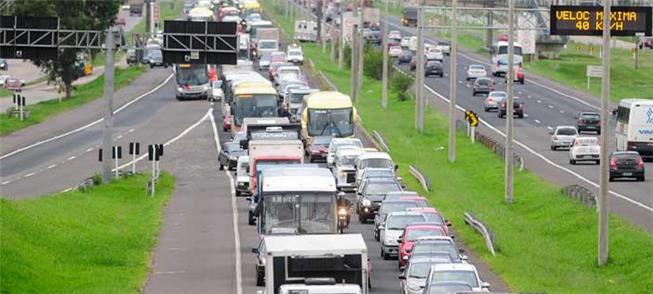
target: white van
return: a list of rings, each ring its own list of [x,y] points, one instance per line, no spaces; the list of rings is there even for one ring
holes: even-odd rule
[[[508,70],[508,47],[509,43],[505,41],[500,41],[492,46],[491,51],[492,56],[491,59],[491,72],[493,76],[501,76],[506,74]],[[513,42],[514,52],[514,57],[513,61],[515,69],[519,68],[522,63],[523,59],[522,54],[522,48],[519,42]]]
[[[315,42],[317,41],[317,22],[313,21],[303,20],[295,21],[295,31],[293,39],[300,41]]]

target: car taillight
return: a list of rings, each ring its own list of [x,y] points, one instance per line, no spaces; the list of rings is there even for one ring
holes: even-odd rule
[[[644,166],[644,162],[642,158],[640,158],[642,157],[638,158],[638,163],[637,161],[638,168],[642,168],[643,170]]]
[[[519,108],[522,109],[523,109],[525,105],[523,104],[519,104]]]
[[[610,165],[611,169],[617,170],[615,169],[617,169],[616,162],[615,158],[612,158],[610,161]]]

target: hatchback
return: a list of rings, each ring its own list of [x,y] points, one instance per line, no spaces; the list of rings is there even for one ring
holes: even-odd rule
[[[480,77],[475,80],[473,87],[473,96],[475,96],[478,94],[488,94],[493,91],[494,91],[495,87],[495,83],[493,79],[482,77]]]
[[[578,132],[574,126],[558,126],[555,130],[551,131],[551,144],[550,148],[555,151],[559,148],[569,148],[578,135]]]
[[[637,151],[617,151],[611,153],[609,157],[610,162],[609,177],[609,181],[612,181],[616,178],[634,178],[638,181],[645,181],[645,166],[642,158]]]

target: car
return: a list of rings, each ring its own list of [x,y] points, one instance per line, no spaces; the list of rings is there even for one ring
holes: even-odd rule
[[[270,53],[266,53],[268,54],[263,54],[260,58],[258,62],[258,66],[260,71],[263,71],[269,69],[271,63],[272,57]]]
[[[137,56],[137,49],[132,47],[131,47],[126,50],[126,60],[127,64],[136,64],[138,63]]]
[[[386,193],[394,191],[401,191],[402,189],[400,185],[396,180],[382,179],[369,179],[364,184],[359,186],[356,193],[357,197],[357,211],[360,223],[366,223],[369,219],[373,219],[375,214],[378,212]]]
[[[609,181],[613,181],[617,178],[634,178],[638,181],[645,181],[645,167],[643,159],[637,151],[615,151],[610,154],[609,158],[610,162],[609,177]]]
[[[6,60],[7,59],[1,58],[0,59],[0,70],[2,70],[7,71],[8,69],[8,64]]]
[[[572,144],[569,151],[569,163],[573,165],[579,162],[588,161],[595,162],[596,164],[600,164],[600,147],[599,142],[597,137],[582,136],[575,139]]]
[[[443,62],[444,58],[443,55],[442,50],[436,47],[432,47],[430,48],[425,50],[425,56],[427,61],[432,60],[436,60],[442,62]]]
[[[468,284],[464,282],[458,282],[446,281],[444,282],[436,282],[429,284],[425,285],[424,293],[462,293],[473,292],[473,288]]]
[[[124,18],[120,17],[121,18],[117,18],[115,22],[115,25],[122,26],[126,26],[126,20]]]
[[[601,133],[601,118],[599,112],[594,112],[584,111],[580,112],[576,119],[576,127],[579,133],[590,131],[596,132],[599,136]]]
[[[386,196],[385,200],[384,201],[398,200],[402,198],[400,197],[418,197],[419,195],[418,193],[414,191],[409,191],[405,190],[403,191],[389,192]]]
[[[480,77],[475,80],[472,89],[473,87],[473,96],[475,96],[478,94],[488,94],[493,91],[495,90],[495,83],[493,79],[485,77]]]
[[[433,265],[440,264],[446,264],[451,263],[451,258],[446,254],[435,254],[430,256],[421,256],[413,259],[410,264],[405,269],[399,277],[402,294],[441,293],[439,292],[423,292],[426,285],[426,281],[430,269]],[[441,292],[444,293],[451,293],[449,292]]]
[[[335,155],[338,147],[341,146],[347,145],[356,146],[363,149],[363,145],[360,139],[356,138],[335,138],[330,141],[327,157],[327,167],[333,167]]]
[[[228,132],[231,129],[232,125],[232,115],[230,114],[225,114],[224,118],[223,119],[223,130],[224,132]]]
[[[525,76],[525,75],[520,66],[519,68],[515,68],[515,75],[514,82],[518,82],[523,85],[524,84]],[[507,84],[507,73],[505,76],[505,81]]]
[[[431,224],[442,226],[445,231],[445,235],[453,237],[450,233],[449,227],[453,226],[449,221],[444,218],[435,208],[427,206],[421,206],[415,207],[407,208],[406,211],[413,211],[421,213],[426,216],[426,223]]]
[[[340,145],[333,160],[334,164],[332,171],[336,179],[336,187],[341,191],[356,191],[355,180],[355,176],[356,170],[354,166],[357,158],[363,153],[365,152],[362,148],[352,145]],[[328,160],[328,153],[327,158]]]
[[[251,194],[249,188],[249,176],[248,172],[249,166],[249,156],[245,155],[242,155],[238,157],[236,168],[236,186],[235,193],[236,191],[236,196],[247,195]]]
[[[400,31],[396,30],[391,30],[390,32],[389,30],[388,37],[390,39],[397,39],[401,40],[402,38]]]
[[[391,46],[393,47],[389,47],[388,55],[393,58],[397,58],[401,55],[403,54],[403,49],[400,47],[402,46]]]
[[[359,185],[361,185],[366,181],[370,179],[382,179],[395,180],[399,181],[400,178],[397,177],[394,170],[393,169],[385,168],[366,168],[361,177]],[[402,187],[403,189],[403,184]]]
[[[473,64],[468,67],[466,80],[471,80],[487,76],[487,72],[484,66],[482,65],[477,64]]]
[[[400,46],[401,39],[399,38],[388,38],[387,43],[388,43],[388,47],[395,46]]]
[[[461,263],[450,263],[448,264],[436,264],[432,266],[429,272],[428,277],[426,280],[426,285],[429,285],[433,283],[444,282],[460,282],[469,284],[471,286],[473,291],[486,292],[491,288],[489,283],[482,281],[475,266],[471,264]]]
[[[289,62],[294,64],[303,65],[304,59],[303,50],[302,52],[301,48],[297,48],[289,47],[287,51],[287,62]]]
[[[394,256],[398,256],[399,245],[398,241],[405,228],[412,223],[421,222],[425,221],[425,218],[422,214],[414,212],[407,212],[393,212],[388,215],[382,224],[382,228],[379,232],[381,245],[381,257],[387,260]]]
[[[424,73],[425,77],[429,76],[434,75],[438,76],[442,78],[444,76],[442,63],[439,61],[434,60],[430,60],[426,62],[424,69]]]
[[[247,155],[247,150],[243,150],[241,147],[240,142],[226,142],[221,149],[218,157],[220,166],[220,170],[223,170],[225,166],[230,170],[232,170],[236,168],[238,157],[242,155]]]
[[[513,97],[513,115],[515,115],[520,118],[524,118],[525,103],[518,97]],[[499,103],[498,112],[498,116],[499,118],[503,118],[506,116],[507,110],[506,106],[507,104],[507,98],[505,99]]]
[[[447,42],[441,42],[443,41],[439,42],[438,43],[436,46],[438,48],[444,53],[442,54],[449,56],[451,52],[451,45]]]
[[[210,100],[213,101],[221,101],[224,97],[224,93],[222,89],[222,81],[220,80],[216,80],[211,82],[211,91]]]
[[[167,69],[168,65],[167,64],[163,62],[163,58],[162,51],[160,48],[151,48],[147,50],[147,58],[150,68],[152,68],[156,66],[161,67],[166,67]]]
[[[396,169],[399,167],[394,164],[390,155],[384,152],[366,152],[360,156],[357,160],[356,165],[357,170],[356,177],[356,182],[357,186],[360,186],[361,181],[363,173],[367,168],[373,168]]]
[[[398,212],[405,211],[409,208],[413,208],[418,207],[418,203],[414,201],[406,200],[395,199],[393,200],[385,200],[382,202],[377,214],[375,215],[374,222],[374,228],[373,228],[375,240],[379,241],[379,233],[383,223],[388,214],[394,212]],[[393,193],[397,193],[395,192],[390,192],[387,194]]]
[[[240,16],[236,15],[226,15],[221,18],[222,23],[223,22],[231,22],[240,23],[241,21],[241,20]]]
[[[498,110],[498,109],[500,102],[504,100],[507,96],[506,92],[502,91],[491,91],[487,96],[485,100],[484,101],[484,111],[487,112],[494,109],[494,110]]]
[[[328,147],[333,137],[331,136],[316,136],[308,140],[305,150],[310,162],[313,162],[317,160],[326,160],[327,155],[328,151]]]
[[[410,63],[408,64],[410,64],[413,59],[413,56],[412,51],[408,50],[403,50],[401,54],[401,55],[398,56],[398,61],[397,59],[398,64]]]
[[[452,237],[446,236],[426,236],[424,237],[420,237],[414,240],[412,249],[407,249],[406,251],[408,255],[407,263],[410,263],[411,258],[419,256],[429,256],[435,254],[440,254],[445,253],[449,255],[453,263],[461,263],[466,262],[467,256],[463,254],[464,250],[458,248]]]
[[[573,126],[557,126],[554,130],[550,132],[551,136],[551,144],[550,149],[554,151],[560,148],[569,148],[578,135],[577,129]]]
[[[400,42],[400,46],[405,49],[409,48],[410,44],[410,37],[402,37]]]
[[[400,268],[406,265],[406,261],[408,260],[408,254],[407,250],[412,250],[412,248],[416,239],[421,237],[436,236],[447,236],[447,232],[444,226],[433,224],[423,223],[414,223],[409,225],[405,228],[403,233],[398,239],[399,246],[399,250],[398,263]],[[412,210],[408,212],[417,212]]]

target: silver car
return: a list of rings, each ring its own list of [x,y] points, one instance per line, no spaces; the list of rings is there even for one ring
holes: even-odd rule
[[[569,148],[577,137],[578,133],[577,129],[573,126],[558,126],[554,130],[550,132],[551,136],[551,144],[550,149],[555,151],[559,148]]]
[[[446,252],[434,252],[434,254],[426,256],[417,256],[412,259],[400,277],[401,282],[402,293],[407,294],[422,294],[426,284],[426,280],[431,266],[438,264],[445,264],[453,262],[451,256]]]
[[[499,103],[504,100],[507,96],[506,92],[502,91],[491,91],[487,96],[485,100],[484,101],[484,112],[488,112],[493,109],[497,110],[499,106]]]
[[[485,67],[482,65],[477,64],[473,64],[468,67],[466,80],[471,80],[486,76],[487,74]]]

